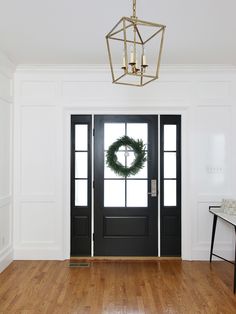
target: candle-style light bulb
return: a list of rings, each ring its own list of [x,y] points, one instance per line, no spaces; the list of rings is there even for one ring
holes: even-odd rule
[[[144,73],[145,71],[145,70],[148,66],[147,62],[147,58],[146,57],[144,47],[143,49],[141,61],[141,65],[143,70]]]
[[[130,62],[129,63],[130,65],[134,65],[135,63],[135,59],[134,52],[135,51],[131,50],[130,57]]]
[[[126,62],[125,51],[123,54],[122,65],[122,67],[120,67],[124,70],[126,70]]]
[[[122,66],[125,67],[126,67],[126,60],[124,54],[123,57],[123,62]]]
[[[138,54],[136,57],[136,65],[135,63],[136,72],[140,71],[139,65],[138,62]]]
[[[145,54],[143,54],[142,57],[142,66],[147,66],[148,64],[147,63],[147,59]]]

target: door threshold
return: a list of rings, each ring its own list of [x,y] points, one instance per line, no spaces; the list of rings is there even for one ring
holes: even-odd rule
[[[123,261],[154,261],[173,260],[177,260],[181,261],[183,259],[180,257],[167,257],[147,256],[93,256],[95,257],[87,256],[89,257],[83,256],[85,257],[77,256],[71,256],[70,261],[74,261],[72,260],[87,262],[85,261],[94,262],[101,262],[118,261],[116,262]]]

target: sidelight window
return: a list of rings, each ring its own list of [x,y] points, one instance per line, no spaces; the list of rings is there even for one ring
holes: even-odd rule
[[[181,252],[181,116],[177,115],[160,115],[160,140],[161,138],[160,147],[160,186],[161,190],[160,197],[160,207],[161,229],[161,255],[166,256],[180,256]]]
[[[88,206],[88,124],[76,124],[75,127],[75,143],[74,158],[75,162],[74,177],[75,182],[74,186],[75,192],[75,199],[74,197],[75,206]]]
[[[162,192],[163,197],[162,201],[164,208],[169,206],[176,207],[177,205],[178,191],[178,187],[180,184],[180,178],[177,171],[179,158],[180,150],[178,143],[178,132],[177,128],[179,128],[178,121],[175,116],[161,116],[161,137],[162,141],[161,148],[161,177],[163,193]]]
[[[177,136],[176,129],[176,125],[166,124],[164,126],[164,142],[163,159],[164,173],[163,177],[164,183],[163,190],[164,188],[164,206],[176,206],[177,199],[176,198],[176,190],[177,186],[176,183],[177,175],[176,171],[177,167],[177,160],[176,151],[177,147],[176,142],[177,139],[176,134]]]

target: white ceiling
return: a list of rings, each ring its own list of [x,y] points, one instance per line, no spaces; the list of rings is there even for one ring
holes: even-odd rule
[[[97,1],[65,0],[0,0],[0,50],[6,53],[13,62],[18,64],[107,64],[107,54],[104,36],[122,16],[131,16],[132,0],[101,0]],[[236,0],[200,0],[196,1],[186,0],[137,0],[137,16],[148,21],[157,22],[167,25],[162,63],[167,64],[231,64],[236,65]]]

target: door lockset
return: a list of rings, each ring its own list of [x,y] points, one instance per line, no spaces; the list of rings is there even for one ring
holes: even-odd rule
[[[156,197],[157,195],[157,180],[156,179],[152,179],[151,182],[151,192],[149,192],[147,193],[151,195],[151,197]]]

